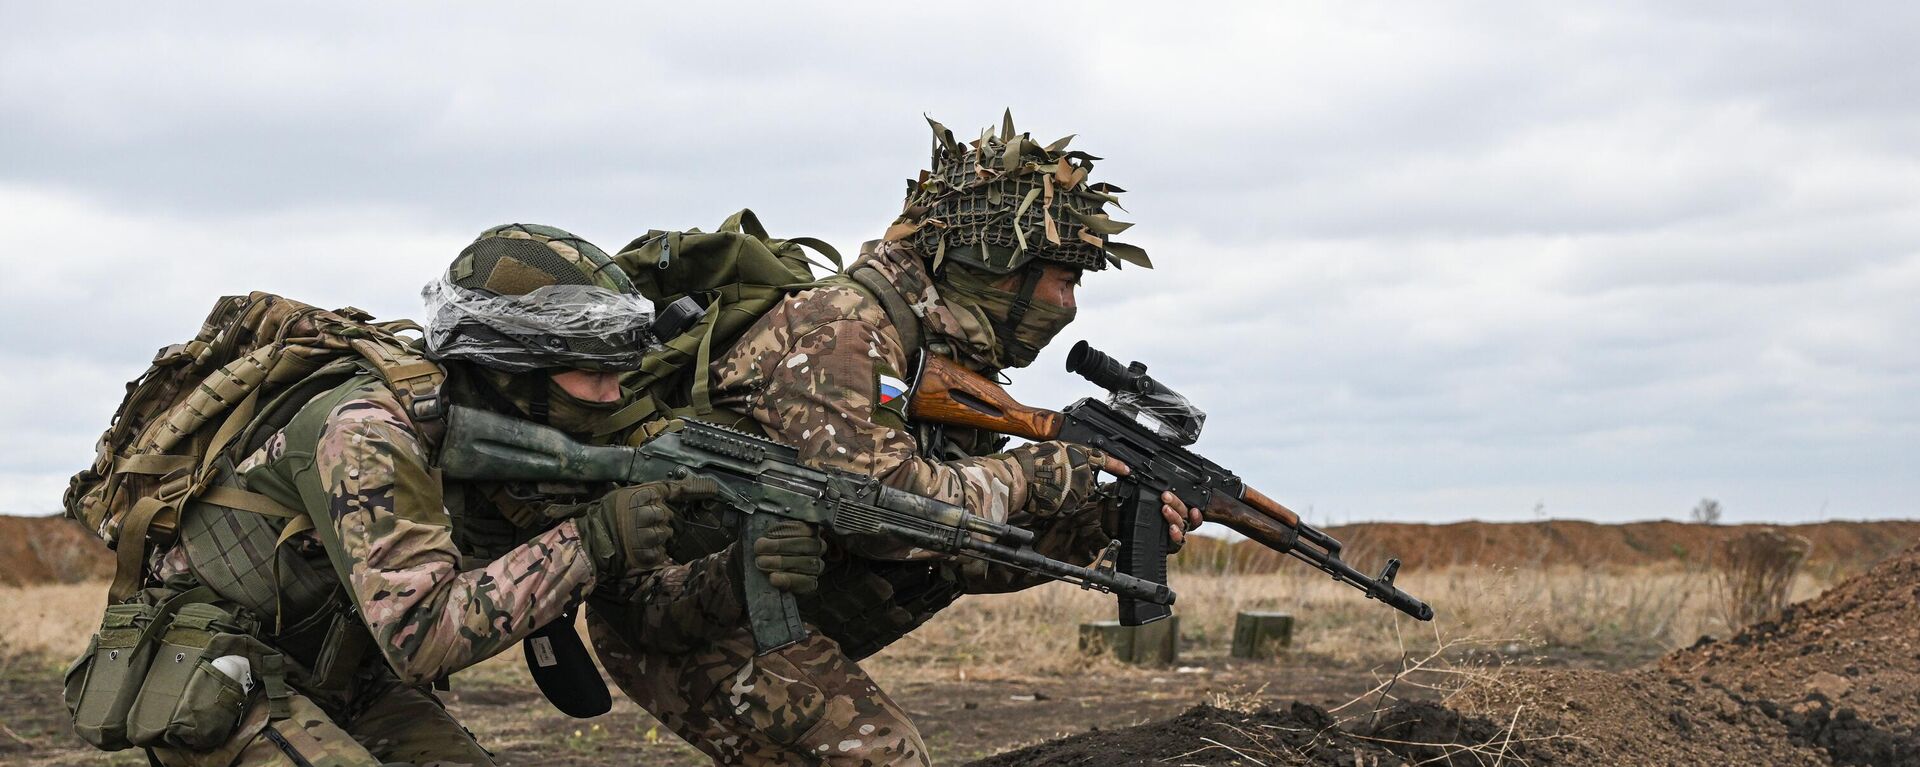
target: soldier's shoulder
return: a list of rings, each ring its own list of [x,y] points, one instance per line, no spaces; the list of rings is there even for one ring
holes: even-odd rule
[[[871,325],[877,328],[889,325],[884,308],[877,300],[859,288],[845,284],[830,283],[797,293],[787,298],[776,310],[782,314],[786,325],[797,334],[839,322],[849,321]]]
[[[356,431],[371,427],[393,427],[410,432],[414,429],[398,396],[391,387],[375,375],[364,374],[353,376],[327,392],[316,397],[303,408],[302,416],[316,416],[324,419],[329,432]]]

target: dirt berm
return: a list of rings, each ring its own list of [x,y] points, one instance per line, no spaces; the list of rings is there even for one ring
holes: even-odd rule
[[[40,583],[69,583],[109,578],[112,573],[113,562],[111,554],[99,540],[79,524],[61,517],[25,517],[0,515],[0,585],[20,585]]]
[[[975,767],[1053,767],[1182,764],[1205,765],[1624,765],[1856,765],[1920,767],[1920,552],[1920,547],[1908,549],[1820,596],[1720,642],[1703,642],[1640,669],[1623,672],[1507,668],[1449,698],[1448,706],[1406,702],[1371,719],[1363,715],[1342,727],[1323,709],[1302,705],[1243,713],[1201,705],[1174,719],[1118,730],[1086,733],[981,760]]]

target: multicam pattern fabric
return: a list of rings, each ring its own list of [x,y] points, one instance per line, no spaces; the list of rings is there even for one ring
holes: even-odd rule
[[[795,445],[804,460],[878,477],[888,485],[967,507],[975,513],[1002,522],[1026,504],[1027,477],[1013,457],[1000,455],[941,462],[919,456],[915,439],[896,411],[879,407],[880,376],[903,377],[915,355],[903,347],[882,306],[856,287],[833,284],[796,294],[763,317],[714,366],[715,404],[750,414],[775,439]],[[991,333],[943,305],[917,257],[904,246],[889,244],[862,259],[895,283],[924,324],[923,332],[954,344],[958,350],[978,354],[991,346]],[[880,541],[859,552],[875,558],[924,558],[930,553],[889,548]]]
[[[667,654],[687,653],[707,645],[714,639],[744,624],[745,610],[734,582],[740,565],[736,547],[730,547],[684,564],[659,569],[644,579],[637,595],[631,599],[615,599],[599,592],[589,599],[589,614],[616,630],[637,649]]]
[[[449,767],[483,767],[495,763],[491,755],[428,694],[413,688],[396,687],[381,695],[344,727],[303,695],[290,697],[290,718],[269,722],[264,702],[254,705],[227,743],[206,753],[155,749],[156,760],[166,767],[375,767],[391,764],[431,765]]]
[[[556,618],[594,587],[594,573],[574,522],[565,521],[480,568],[463,572],[439,484],[429,468],[417,433],[391,391],[372,379],[356,379],[349,390],[321,397],[315,404],[331,403],[313,444],[301,444],[302,420],[317,416],[303,411],[283,433],[294,437],[274,440],[240,467],[244,477],[261,470],[293,478],[316,524],[330,519],[339,544],[328,552],[349,585],[356,606],[391,668],[404,680],[415,685],[436,679],[508,648],[536,628]]]
[[[965,505],[975,513],[1042,530],[1043,553],[1088,561],[1103,543],[1097,510],[1086,509],[1041,520],[1027,510],[1029,476],[1015,457],[1003,454],[938,461],[925,458],[900,406],[884,407],[879,401],[881,377],[904,379],[918,350],[906,350],[881,305],[857,287],[833,284],[796,294],[764,316],[712,366],[715,405],[748,414],[774,438],[796,445],[806,461],[876,476],[895,487]],[[606,609],[596,600],[587,615],[598,656],[624,693],[721,765],[928,765],[926,746],[909,718],[832,638],[847,626],[811,626],[808,640],[759,658],[737,612],[677,615],[659,609]],[[801,602],[811,620],[888,623],[883,641],[867,637],[869,653],[949,603],[956,589],[981,593],[1016,590],[1036,582],[1027,573],[932,559],[932,555],[885,541],[835,541],[857,556],[839,559],[822,578],[821,592]],[[942,353],[984,370],[992,358],[992,333],[971,313],[956,312],[942,300],[920,257],[909,244],[885,243],[861,260],[894,285],[918,317],[926,344]],[[902,597],[870,568],[920,568],[939,591]],[[706,642],[687,641],[719,625],[734,627],[724,638]],[[861,598],[852,584],[877,585],[880,590]]]
[[[829,639],[815,632],[808,639],[766,655],[755,656],[752,637],[744,628],[686,655],[666,655],[635,649],[613,625],[590,608],[588,622],[596,653],[624,693],[721,765],[745,767],[808,764],[848,767],[930,765],[927,747],[900,707]]]

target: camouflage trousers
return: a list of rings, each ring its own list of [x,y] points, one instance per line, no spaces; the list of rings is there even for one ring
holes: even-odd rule
[[[265,701],[256,701],[227,743],[210,752],[190,752],[156,749],[154,755],[163,767],[378,767],[382,765],[408,764],[417,767],[491,767],[495,760],[432,696],[413,688],[396,687],[382,695],[343,728],[305,696],[295,694],[290,700],[292,717],[270,722]]]
[[[588,627],[600,661],[626,695],[719,765],[754,767],[778,765],[824,765],[834,767],[928,766],[930,759],[922,738],[903,710],[828,638],[815,631],[803,642],[757,657],[749,631],[744,627],[700,650],[681,655],[642,652],[612,627],[622,622],[605,620],[589,608]]]

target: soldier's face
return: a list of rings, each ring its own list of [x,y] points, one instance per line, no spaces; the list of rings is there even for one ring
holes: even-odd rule
[[[1076,308],[1075,290],[1081,279],[1082,269],[1047,263],[1041,265],[1042,275],[1035,289],[1034,298],[1064,308]],[[1005,291],[1019,291],[1025,278],[1023,273],[1017,271],[1002,278],[993,285]]]
[[[622,395],[619,384],[620,374],[613,372],[595,371],[572,369],[550,374],[553,382],[570,396],[583,401],[597,403],[610,403],[619,401]]]

